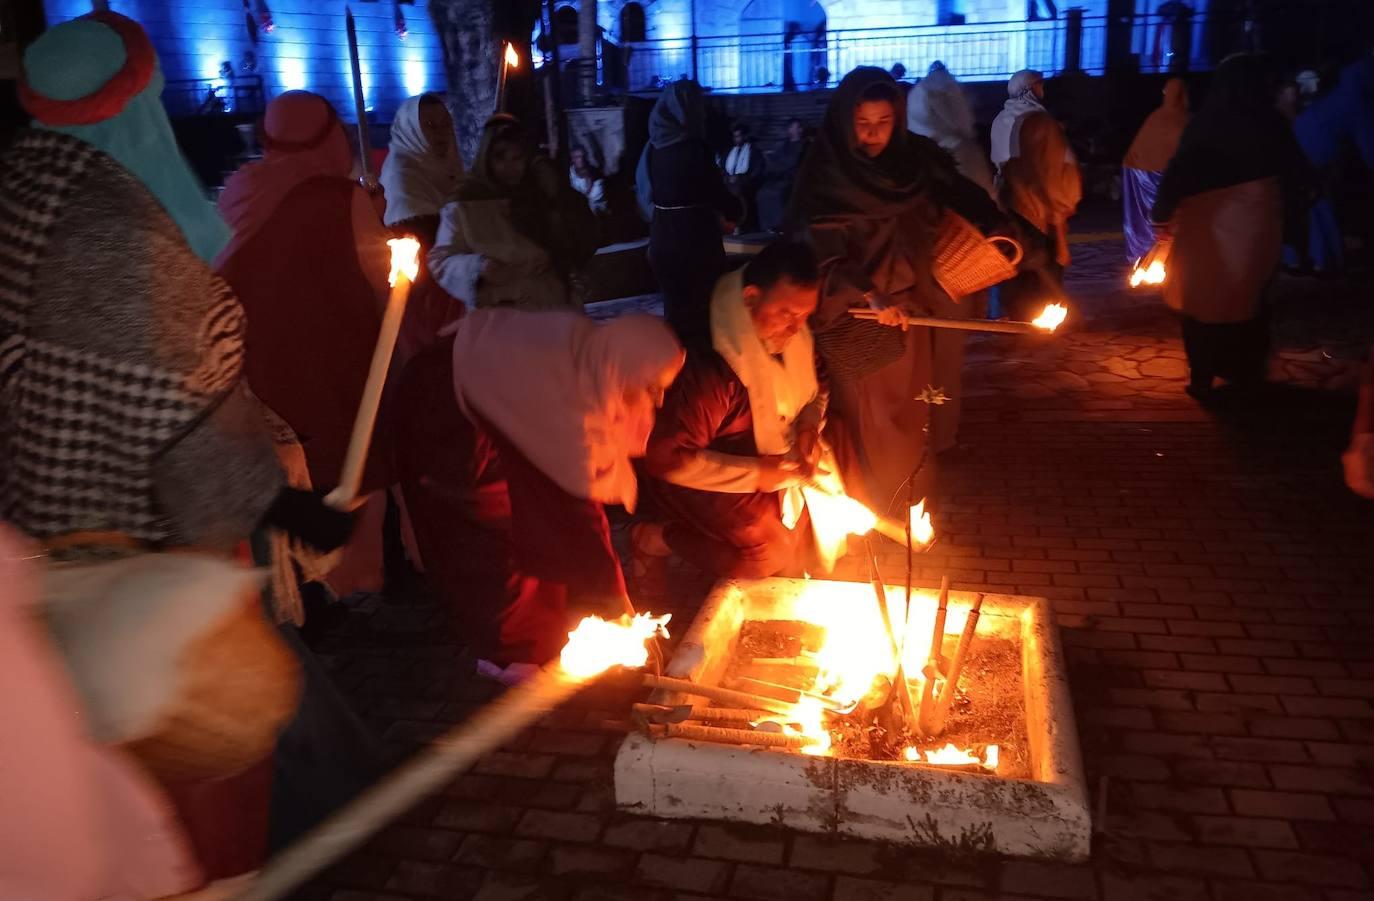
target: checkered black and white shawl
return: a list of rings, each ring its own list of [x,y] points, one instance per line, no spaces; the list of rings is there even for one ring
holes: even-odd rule
[[[0,159],[0,516],[39,539],[79,531],[116,531],[148,543],[226,547],[246,536],[283,483],[270,436],[258,408],[240,385],[244,350],[244,313],[227,285],[190,251],[176,226],[142,184],[114,160],[84,141],[40,130],[22,135]]]

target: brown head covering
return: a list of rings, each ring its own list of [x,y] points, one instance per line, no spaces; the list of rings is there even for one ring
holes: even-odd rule
[[[1124,167],[1153,172],[1163,172],[1176,151],[1190,115],[1187,86],[1182,78],[1170,78],[1163,88],[1163,101],[1160,107],[1149,115],[1130,147],[1123,162]]]

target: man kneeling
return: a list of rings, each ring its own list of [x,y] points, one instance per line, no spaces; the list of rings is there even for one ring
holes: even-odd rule
[[[727,577],[765,577],[784,572],[800,574],[806,524],[801,485],[814,476],[822,454],[820,437],[827,396],[818,383],[812,336],[805,323],[818,304],[818,263],[808,244],[777,243],[767,247],[743,268],[722,277],[715,287],[710,310],[712,349],[690,352],[684,369],[665,397],[643,461],[643,491],[662,521],[638,524],[632,532],[636,575],[647,578],[655,562],[674,554],[705,571]]]

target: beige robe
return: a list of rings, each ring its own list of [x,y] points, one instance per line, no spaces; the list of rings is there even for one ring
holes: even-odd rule
[[[1263,290],[1279,265],[1282,246],[1282,197],[1278,178],[1264,178],[1191,196],[1181,202],[1172,221],[1173,243],[1164,290],[1167,305],[1189,317],[1208,324],[1239,323],[1254,318]]]

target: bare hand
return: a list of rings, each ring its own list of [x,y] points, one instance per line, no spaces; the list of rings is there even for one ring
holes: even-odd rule
[[[905,314],[899,307],[892,306],[884,308],[877,311],[877,320],[880,324],[891,327],[899,327],[905,332],[909,327],[909,323]]]
[[[820,460],[821,448],[819,431],[814,428],[807,428],[800,431],[797,436],[797,450],[800,457],[800,473],[806,478],[811,478],[815,473]]]
[[[798,463],[780,456],[775,455],[759,457],[758,490],[765,492],[775,492],[800,485],[803,480]]]
[[[1354,437],[1349,447],[1342,457],[1346,483],[1350,490],[1362,497],[1374,500],[1374,433],[1362,433]]]

